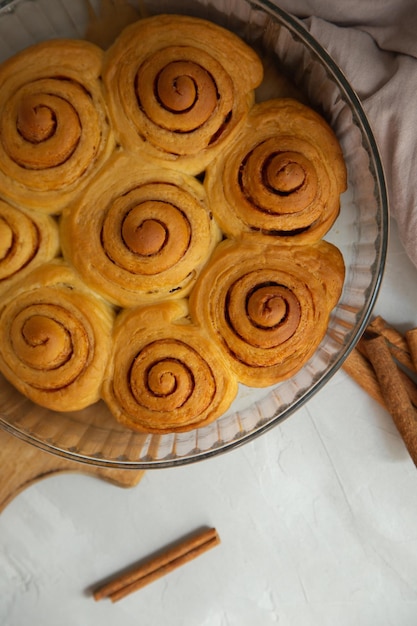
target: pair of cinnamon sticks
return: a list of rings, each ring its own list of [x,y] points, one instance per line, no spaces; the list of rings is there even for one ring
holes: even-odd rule
[[[113,603],[119,600],[164,576],[179,567],[203,554],[220,543],[220,538],[215,528],[208,528],[199,532],[157,555],[125,572],[116,576],[108,582],[98,587],[93,594],[94,599],[98,601],[104,598],[109,598]]]
[[[366,330],[356,346],[344,362],[343,368],[367,393],[388,410],[416,467],[417,464],[417,328],[412,328],[402,334],[379,315],[369,323]]]

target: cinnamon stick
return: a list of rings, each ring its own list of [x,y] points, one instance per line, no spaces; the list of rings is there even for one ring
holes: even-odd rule
[[[215,527],[204,530],[156,556],[142,563],[128,571],[115,577],[109,582],[97,588],[93,595],[96,601],[106,597],[110,598],[113,603],[138,590],[197,557],[220,543],[220,539]]]
[[[366,330],[366,333],[374,333],[375,335],[379,335],[385,338],[389,349],[393,357],[400,363],[411,371],[417,371],[411,357],[408,344],[404,336],[395,328],[388,323],[385,319],[380,316],[377,316],[371,321]]]
[[[417,328],[413,328],[406,331],[405,335],[405,339],[407,343],[410,353],[411,359],[416,370],[417,370]]]
[[[396,364],[399,374],[406,389],[413,405],[417,408],[417,386],[413,379],[408,375],[413,373],[409,368],[401,369],[396,361],[396,356],[397,352],[392,350],[391,345],[387,340],[387,346]],[[372,375],[365,372],[365,367],[364,365],[356,375],[356,382],[362,386],[368,393],[382,404],[386,409],[385,401],[381,402],[379,398],[372,391],[366,378]],[[368,356],[366,348],[366,341],[370,338],[368,332],[368,339],[363,336],[358,342],[355,348],[360,354],[375,378],[375,374],[373,368],[368,359]],[[355,372],[348,372],[355,380]],[[377,387],[380,393],[379,383],[376,381]],[[366,380],[361,380],[362,375]],[[405,360],[403,357],[403,367]]]
[[[387,407],[413,461],[417,466],[417,413],[411,402],[409,395],[404,385],[398,369],[387,344],[387,340],[382,336],[377,336],[365,342],[368,357],[374,369],[377,378]]]
[[[385,408],[387,408],[381,391],[380,386],[372,366],[356,346],[345,360],[342,367],[354,381],[376,401]]]
[[[405,388],[406,388],[408,394],[411,402],[416,409],[417,407],[417,386],[413,379],[404,371],[398,368],[399,373]]]

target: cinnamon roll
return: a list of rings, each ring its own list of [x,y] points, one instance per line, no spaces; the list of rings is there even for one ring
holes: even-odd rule
[[[124,153],[115,156],[96,178],[80,199],[63,212],[61,224],[61,243],[64,255],[77,269],[87,284],[116,305],[126,307],[174,297],[182,297],[189,293],[201,268],[210,256],[221,235],[220,231],[207,208],[204,189],[201,183],[193,177],[170,170],[144,168],[141,160]]]
[[[17,205],[39,210],[46,213],[59,213],[63,206],[76,195],[108,157],[115,145],[108,118],[100,80],[103,52],[93,44],[84,41],[70,40],[50,40],[30,47],[4,62],[0,68],[0,194]]]
[[[236,242],[227,239],[219,245],[210,262],[203,271],[190,297],[190,314],[195,323],[201,324],[221,347],[239,381],[249,386],[260,387],[271,385],[291,376],[311,357],[324,336],[328,325],[330,313],[340,297],[344,278],[344,265],[341,253],[335,246],[324,241],[310,246],[266,246],[251,242]]]
[[[0,294],[11,287],[14,282],[22,277],[37,266],[52,259],[58,254],[59,248],[58,224],[51,216],[25,210],[18,209],[5,202],[0,200]]]
[[[36,268],[11,289],[2,300],[0,308],[0,371],[20,392],[39,405],[58,411],[69,411],[81,409],[99,400],[103,375],[110,351],[114,313],[109,304],[91,294],[76,276],[72,269],[59,259]]]
[[[103,397],[116,419],[130,429],[144,432],[157,433],[181,432],[207,425],[226,411],[235,397],[237,390],[237,379],[229,373],[221,353],[213,341],[189,322],[187,304],[183,299],[157,305],[127,310],[121,313],[115,324],[113,352],[103,386]]]
[[[127,27],[106,53],[103,77],[109,103],[110,113],[120,143],[126,148],[162,161],[167,165],[197,175],[232,140],[254,102],[254,89],[260,84],[263,74],[262,64],[255,52],[238,37],[229,31],[203,19],[177,15],[159,15],[136,22]]]
[[[247,123],[233,144],[222,152],[217,159],[208,166],[205,181],[206,189],[216,217],[222,228],[229,236],[257,238],[266,241],[278,240],[288,244],[311,243],[320,240],[333,224],[340,211],[340,195],[346,188],[346,169],[340,145],[331,128],[323,118],[309,107],[293,99],[283,98],[269,100],[254,106],[248,117]]]

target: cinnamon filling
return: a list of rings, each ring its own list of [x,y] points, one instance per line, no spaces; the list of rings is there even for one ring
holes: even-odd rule
[[[52,369],[61,365],[70,357],[72,350],[70,337],[68,332],[59,322],[41,315],[33,315],[24,322],[22,329],[22,334],[27,346],[27,350],[21,356],[30,366],[36,369]]]
[[[286,143],[291,143],[287,138],[282,138],[284,149],[280,149],[280,137],[275,137],[258,144],[243,157],[237,172],[237,182],[244,199],[243,207],[250,205],[253,212],[252,217],[246,216],[245,221],[252,227],[261,229],[263,220],[257,214],[265,214],[279,218],[296,217],[295,228],[304,227],[310,225],[304,222],[310,217],[311,212],[304,218],[304,213],[317,196],[318,181],[314,163],[309,157],[294,149],[285,149]],[[316,213],[312,213],[312,220],[317,218],[321,211],[316,208]],[[278,227],[278,220],[276,231],[286,230]]]
[[[158,99],[163,106],[174,113],[183,113],[188,111],[193,108],[198,100],[198,118],[197,123],[201,124],[209,117],[216,106],[217,100],[217,91],[213,79],[207,71],[196,63],[189,61],[175,61],[165,66],[158,75],[155,86]]]
[[[299,324],[301,316],[300,304],[294,293],[288,288],[283,285],[272,284],[270,285],[261,285],[253,290],[247,297],[246,306],[247,314],[254,327],[266,332],[272,333],[277,346],[292,336],[296,330]],[[263,341],[267,341],[264,346],[268,345],[270,339],[266,335]]]
[[[159,362],[152,366],[148,372],[147,380],[149,389],[154,395],[161,396],[167,396],[175,392],[177,388],[177,380],[174,371],[174,367],[175,361],[167,359],[162,362]]]
[[[158,253],[164,246],[168,237],[166,229],[162,223],[155,219],[147,219],[137,224],[134,214],[129,214],[123,222],[122,231],[123,239],[130,250],[141,256],[150,256]]]
[[[253,271],[245,274],[235,282],[231,286],[227,293],[225,303],[225,319],[234,336],[242,340],[249,345],[267,350],[275,348],[285,342],[297,332],[301,319],[301,307],[297,295],[289,288],[282,284],[269,281],[260,281],[259,272]]]
[[[281,294],[276,294],[268,287],[264,287],[255,291],[249,298],[247,304],[247,310],[250,318],[255,325],[262,328],[269,328],[274,327],[283,321],[287,315],[287,305]]]
[[[132,396],[139,407],[143,407],[147,410],[158,412],[169,412],[179,410],[191,400],[196,388],[196,384],[193,373],[195,355],[194,351],[175,339],[161,339],[147,344],[135,357],[128,373],[128,381]],[[174,356],[177,352],[181,352],[185,348],[186,354],[179,359]],[[192,402],[199,402],[200,399],[198,395]],[[185,362],[188,356],[190,362]]]
[[[48,139],[55,133],[56,125],[56,118],[54,112],[47,106],[33,104],[30,98],[26,98],[21,104],[18,111],[17,122],[17,127],[19,132],[23,138],[31,143],[39,143]]]
[[[70,158],[78,146],[82,132],[80,119],[77,112],[71,103],[60,96],[47,93],[37,93],[23,96],[16,111],[16,133],[13,140],[6,141],[5,148],[10,157],[20,166],[29,169],[39,170],[59,166]]]
[[[305,172],[302,166],[298,163],[294,161],[284,153],[275,155],[267,162],[264,173],[266,185],[277,193],[285,195],[293,193],[303,186],[305,179]]]

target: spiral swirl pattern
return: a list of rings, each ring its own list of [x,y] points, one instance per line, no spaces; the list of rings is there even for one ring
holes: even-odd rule
[[[141,20],[127,28],[108,51],[103,75],[113,121],[121,144],[130,149],[146,153],[146,159],[155,158],[189,173],[198,174],[223,146],[229,143],[243,122],[254,99],[253,89],[262,81],[263,69],[259,59],[244,42],[228,31],[206,21],[184,16],[166,16]]]
[[[204,188],[195,178],[165,170],[143,170],[134,158],[124,155],[120,155],[110,161],[79,202],[63,213],[61,228],[61,241],[65,256],[97,291],[119,306],[129,306],[169,297],[183,296],[190,291],[202,266],[207,260],[220,238],[220,232],[206,207]],[[84,241],[90,253],[85,255]]]
[[[221,414],[229,405],[237,392],[237,381],[228,374],[221,355],[216,346],[195,327],[184,321],[187,310],[186,302],[181,300],[154,307],[142,307],[123,313],[116,323],[114,357],[103,388],[103,396],[112,411],[122,423],[135,430],[157,433],[185,431],[208,424]]]
[[[55,40],[33,46],[0,65],[0,195],[0,264],[0,371],[25,397],[55,411],[76,411],[103,399],[118,422],[136,431],[159,434],[181,432],[207,425],[228,410],[241,383],[258,388],[274,384],[296,373],[314,352],[327,330],[330,313],[340,296],[344,275],[343,259],[336,248],[320,240],[337,218],[341,194],[346,187],[346,171],[338,140],[322,118],[297,101],[283,98],[255,105],[254,91],[263,79],[263,65],[257,54],[233,33],[205,20],[177,15],[160,15],[129,25],[106,52],[85,41]]]
[[[103,52],[93,45],[82,41],[49,41],[32,47],[13,57],[0,67],[0,80],[2,87],[0,98],[0,192],[15,203],[47,213],[59,213],[63,207],[88,180],[94,170],[100,167],[114,149],[114,140],[107,118],[107,112],[99,78]]]
[[[310,247],[267,247],[255,244],[245,244],[226,241],[219,245],[210,265],[203,271],[190,298],[190,307],[192,318],[204,327],[223,347],[224,352],[240,382],[259,387],[273,384],[290,376],[303,365],[316,349],[326,331],[330,312],[340,296],[344,277],[344,264],[338,249],[324,241]]]
[[[255,106],[250,113],[246,128],[240,135],[235,145],[209,166],[205,183],[208,194],[221,227],[229,236],[246,236],[266,240],[277,239],[285,243],[311,243],[320,240],[330,228],[338,215],[340,204],[340,195],[346,188],[346,170],[340,147],[330,127],[311,109],[291,99],[268,101]]]
[[[33,270],[19,285],[3,305],[0,314],[0,369],[4,376],[29,398],[41,405],[51,409],[66,411],[83,408],[99,399],[102,379],[110,348],[113,314],[110,307],[90,294],[76,279],[72,270],[60,261],[55,261]]]
[[[0,294],[9,288],[13,282],[41,263],[51,260],[58,253],[59,245],[58,228],[56,222],[49,216],[20,210],[0,200]]]
[[[227,90],[223,100],[223,117],[225,118],[232,106],[232,87],[231,82],[220,65],[216,64],[216,68],[209,68],[215,62],[207,55],[202,53],[196,54],[194,49],[182,46],[161,50],[153,56],[151,60],[147,59],[138,69],[135,81],[138,102],[148,119],[152,119],[157,126],[177,132],[186,133],[193,132],[209,121],[216,109],[219,97],[215,79],[213,73],[221,74],[226,82]],[[219,130],[217,123],[212,129],[212,134]],[[153,84],[155,89],[149,90],[149,84]],[[183,58],[188,60],[175,60]]]

